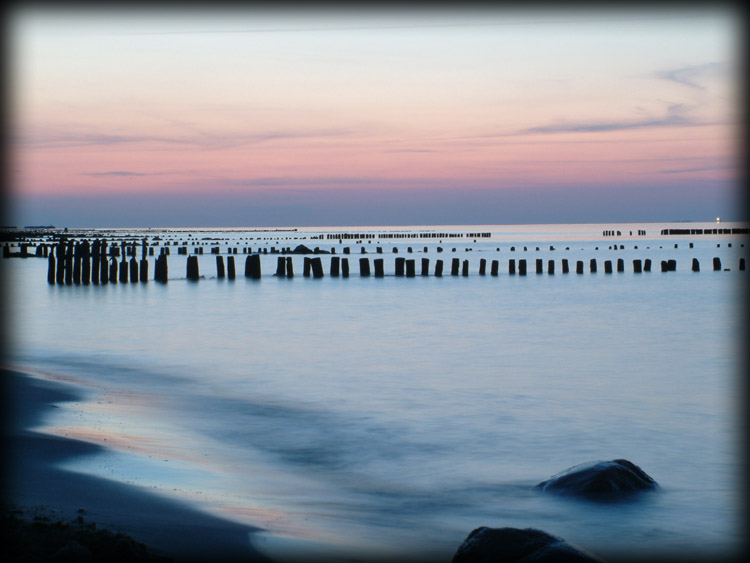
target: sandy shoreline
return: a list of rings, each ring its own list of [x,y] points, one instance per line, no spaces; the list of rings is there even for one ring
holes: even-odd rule
[[[64,521],[73,521],[82,514],[86,521],[95,522],[98,527],[124,533],[145,544],[156,554],[172,557],[177,561],[269,561],[252,548],[250,534],[261,530],[202,513],[187,505],[161,497],[138,487],[104,479],[75,473],[59,468],[56,464],[71,457],[89,454],[100,450],[99,446],[76,440],[49,435],[31,430],[55,407],[54,403],[80,399],[74,386],[40,380],[16,371],[2,369],[4,427],[3,460],[3,500],[6,506],[16,507],[25,512],[39,506]]]

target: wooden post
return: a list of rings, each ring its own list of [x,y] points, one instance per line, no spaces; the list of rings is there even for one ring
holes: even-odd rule
[[[462,264],[462,276],[467,277],[469,274],[469,262],[468,260],[464,260]]]
[[[332,256],[330,264],[330,275],[333,277],[338,277],[340,274],[340,258],[337,256]]]
[[[443,267],[443,261],[441,260],[436,260],[435,269],[435,274],[433,274],[437,277],[442,277]]]
[[[668,271],[676,271],[676,260],[674,259],[670,259],[667,261],[667,265]]]
[[[309,257],[305,256],[303,259],[303,276],[306,277],[310,277],[311,273],[311,261]]]
[[[642,267],[641,260],[639,259],[634,259],[633,262],[633,269],[634,273],[641,273],[642,271]]]
[[[261,269],[260,254],[252,254],[247,257],[245,267],[245,276],[254,279],[261,279]]]
[[[454,276],[458,276],[459,274],[460,265],[460,261],[457,257],[452,259],[451,271],[451,275]]]
[[[579,274],[583,274],[584,266],[584,265],[583,261],[580,261],[580,260],[576,262],[576,273]]]
[[[187,279],[193,281],[198,281],[200,276],[199,271],[198,255],[192,255],[188,256],[187,263]]]
[[[612,269],[612,264],[611,260],[606,260],[604,263],[604,270],[605,274],[611,274],[613,270]]]
[[[424,276],[428,276],[429,274],[429,262],[430,262],[428,258],[422,258],[421,261],[421,275]]]
[[[112,277],[109,273],[110,268],[108,263],[107,256],[107,244],[106,240],[102,240],[100,247],[100,282],[102,285],[106,285]]]
[[[287,278],[293,278],[294,276],[293,263],[292,257],[286,257],[286,272]]]
[[[74,266],[73,249],[74,249],[72,240],[67,245],[66,253],[65,266],[65,285],[72,285],[73,281],[73,272]]]
[[[651,259],[647,258],[644,262],[644,266],[643,268],[644,272],[650,272],[651,270]]]
[[[482,276],[486,275],[486,259],[482,258],[483,259],[480,259],[479,271],[479,275],[483,275]]]
[[[236,277],[236,268],[234,256],[229,256],[227,259],[227,276],[229,280],[234,280]],[[166,264],[166,259],[165,262]]]
[[[569,272],[569,266],[568,259],[562,259],[562,273],[564,274],[568,274]]]
[[[56,264],[54,254],[53,252],[50,252],[48,256],[48,272],[47,276],[48,284],[53,285],[55,284],[55,276],[56,272],[55,268]]]
[[[509,275],[515,275],[516,271],[516,268],[515,259],[510,259],[508,265],[509,271]]]
[[[409,259],[411,260],[406,260],[406,277],[415,277],[415,262],[417,262],[413,259]]]
[[[359,261],[360,271],[360,275],[361,277],[365,277],[370,276],[370,266],[369,259],[367,258],[360,258]]]
[[[740,258],[739,261],[739,269],[740,271],[744,271],[745,269],[745,260],[744,258]]]
[[[140,276],[139,278],[141,283],[147,283],[149,274],[149,264],[147,258],[142,258],[140,261],[140,268],[139,272]]]
[[[597,271],[597,264],[596,259],[593,259],[593,257],[590,261],[590,272],[592,273],[596,273]]]
[[[348,258],[342,258],[341,265],[341,269],[342,277],[344,278],[348,278],[349,276],[349,263]]]
[[[542,274],[543,272],[543,260],[541,259],[537,259],[535,260],[536,272],[538,274]]]
[[[719,257],[714,257],[713,260],[713,270],[716,271],[720,271],[721,269],[721,262]]]
[[[405,263],[405,258],[400,257],[395,259],[395,275],[399,277],[403,277],[404,275]]]
[[[618,258],[617,263],[617,272],[624,272],[624,259],[620,258]]]
[[[519,276],[525,276],[527,268],[526,259],[519,259],[518,266],[518,270]]]
[[[138,283],[139,279],[138,272],[138,263],[134,256],[132,257],[129,262],[130,283]],[[133,256],[136,253],[132,253]]]
[[[547,273],[551,275],[555,274],[555,263],[553,259],[549,259],[548,262],[548,266]]]
[[[109,266],[108,278],[110,282],[114,284],[118,283],[119,274],[118,269],[118,262],[117,258],[113,256]]]
[[[374,268],[374,273],[375,277],[384,277],[384,259],[381,258],[373,260]],[[396,260],[397,266],[398,271],[398,259]],[[380,248],[382,247],[377,247]]]
[[[319,257],[311,258],[310,262],[312,270],[313,277],[317,279],[324,277],[324,273],[321,258]]]
[[[223,256],[219,255],[216,255],[216,260],[217,278],[222,279],[225,277],[225,265],[224,261]]]
[[[493,276],[498,276],[499,268],[499,261],[497,260],[492,260],[491,265],[490,275]]]
[[[91,276],[91,281],[94,285],[98,285],[100,280],[101,262],[101,243],[98,238],[94,240],[91,251],[92,253]]]
[[[697,258],[693,258],[692,261],[692,271],[695,272],[699,272],[700,270],[700,266],[699,262]]]
[[[668,265],[666,260],[662,260],[660,264],[661,266],[661,272],[665,272],[669,271]]]
[[[84,240],[81,246],[81,283],[84,285],[89,285],[91,281],[91,265],[90,244],[88,240]]]

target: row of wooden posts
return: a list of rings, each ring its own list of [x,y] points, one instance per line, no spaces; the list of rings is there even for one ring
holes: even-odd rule
[[[148,281],[149,263],[144,252],[140,262],[134,257],[119,263],[116,257],[107,258],[100,247],[92,249],[85,243],[75,247],[60,245],[48,257],[48,284],[79,285],[117,283],[135,283]],[[371,271],[369,258],[359,258],[359,276],[384,277],[384,259],[373,259]],[[217,278],[236,279],[235,256],[227,256],[226,269],[223,255],[216,255]],[[395,277],[417,277],[416,260],[399,257],[395,259]],[[317,278],[325,277],[321,257],[306,257],[303,263],[303,276]],[[349,259],[337,256],[331,256],[329,275],[333,277],[349,277]],[[261,261],[259,253],[247,257],[245,263],[245,278],[261,279]],[[162,253],[156,258],[154,280],[163,283],[168,281],[167,253]],[[281,257],[277,259],[276,277],[294,278],[292,257]],[[449,275],[456,276],[469,276],[469,261],[452,258]],[[508,263],[508,275],[527,275],[527,259],[510,259]],[[201,277],[197,255],[187,257],[186,276],[188,280],[197,280]],[[623,259],[604,261],[604,273],[625,272],[625,263]],[[652,267],[652,259],[633,259],[633,273],[650,272]],[[661,260],[661,272],[676,271],[676,259]],[[430,259],[422,257],[420,276],[430,276]],[[496,277],[499,273],[499,260],[491,260],[488,274]],[[436,260],[433,275],[441,278],[443,274],[443,260]],[[535,259],[535,270],[538,275],[546,271],[543,259]],[[486,275],[488,262],[485,258],[479,260],[479,275]],[[570,272],[569,259],[561,259],[561,270],[564,275]],[[547,274],[555,274],[555,261],[550,259],[545,266]],[[575,264],[575,272],[583,275],[585,262],[579,259]],[[720,257],[713,257],[713,271],[723,270]],[[598,268],[597,259],[590,259],[589,272],[596,273]],[[700,262],[693,257],[691,268],[694,272],[700,271]],[[745,258],[739,258],[739,270],[745,270]]]

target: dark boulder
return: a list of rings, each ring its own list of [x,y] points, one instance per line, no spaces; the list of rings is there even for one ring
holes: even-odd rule
[[[641,491],[657,489],[659,484],[639,467],[628,460],[617,459],[609,461],[590,462],[572,467],[540,483],[535,487],[545,491],[551,491],[559,494],[577,496],[591,500],[604,501],[616,501],[633,495]]]
[[[452,560],[453,563],[589,563],[602,562],[598,558],[566,542],[562,539],[536,529],[502,528],[480,527],[471,532],[457,550]]]
[[[301,244],[291,251],[292,254],[314,254],[314,251],[308,247],[302,244]]]

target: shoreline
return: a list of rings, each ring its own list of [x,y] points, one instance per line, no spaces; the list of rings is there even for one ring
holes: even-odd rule
[[[135,486],[77,473],[57,467],[58,462],[74,457],[102,451],[100,446],[78,440],[54,436],[31,430],[55,407],[54,403],[81,399],[73,385],[36,379],[20,371],[2,368],[4,405],[3,436],[3,512],[20,511],[26,515],[41,512],[63,522],[87,521],[96,523],[97,527],[125,534],[146,545],[155,555],[171,557],[177,562],[217,560],[226,561],[270,561],[251,546],[250,535],[263,530],[216,517],[174,500],[165,498]]]

